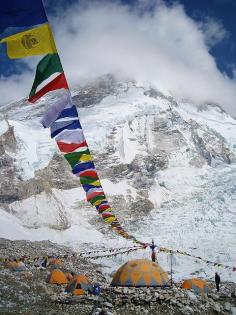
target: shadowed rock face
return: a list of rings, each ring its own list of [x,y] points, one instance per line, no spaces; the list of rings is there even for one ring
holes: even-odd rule
[[[108,95],[113,95],[117,93],[117,89],[119,88],[119,83],[116,82],[114,77],[111,75],[106,75],[108,76],[103,77],[96,81],[92,82],[92,83],[80,88],[79,93],[73,97],[74,104],[79,107],[83,108],[84,107],[94,106],[95,104],[99,104],[102,100],[104,98]]]

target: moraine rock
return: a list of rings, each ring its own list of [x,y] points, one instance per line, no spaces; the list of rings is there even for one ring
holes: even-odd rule
[[[185,306],[182,311],[184,312],[182,313],[188,315],[189,314],[193,314],[194,312],[194,310],[189,306]]]
[[[196,295],[192,292],[191,291],[187,291],[187,294],[190,299],[191,300],[196,301],[197,299]]]
[[[224,305],[224,309],[227,311],[230,311],[231,309],[231,304],[228,302],[227,301]]]

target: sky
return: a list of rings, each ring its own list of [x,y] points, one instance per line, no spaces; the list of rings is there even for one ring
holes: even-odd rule
[[[77,88],[81,85],[103,74],[112,73],[120,79],[134,79],[139,82],[149,82],[156,87],[171,94],[178,99],[186,99],[197,104],[207,102],[218,103],[230,114],[236,115],[236,29],[235,24],[236,0],[181,0],[177,1],[169,0],[124,0],[120,1],[104,0],[97,1],[87,0],[44,0],[47,16],[52,27],[62,64],[71,88]],[[6,49],[5,44],[0,44],[0,105],[26,97],[31,88],[37,63],[43,57],[33,57],[17,60],[9,60],[6,55]],[[12,28],[6,30],[1,36],[17,33],[18,29]]]

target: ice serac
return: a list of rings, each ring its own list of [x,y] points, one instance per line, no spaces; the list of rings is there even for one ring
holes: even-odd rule
[[[73,102],[78,108],[81,123],[105,191],[117,215],[127,230],[143,241],[148,241],[153,237],[158,244],[171,248],[187,250],[197,255],[220,261],[230,266],[236,258],[236,121],[218,106],[211,104],[201,104],[197,106],[189,102],[179,101],[147,84],[141,85],[134,82],[119,82],[109,75],[73,91]],[[84,242],[113,244],[117,236],[109,231],[86,201],[78,179],[70,173],[69,167],[57,150],[54,141],[50,139],[49,130],[41,128],[40,121],[45,109],[61,96],[56,93],[51,93],[32,108],[24,100],[1,107],[2,119],[0,133],[0,181],[1,207],[6,216],[0,220],[3,224],[13,218],[17,233],[4,230],[4,237],[20,238],[20,234],[37,239],[50,239],[58,242],[77,243],[83,246]],[[206,266],[195,264],[191,259],[177,258],[175,268],[177,277],[184,273],[199,275],[204,272],[211,276],[212,270]],[[159,254],[159,260],[167,269],[169,264],[164,254]]]

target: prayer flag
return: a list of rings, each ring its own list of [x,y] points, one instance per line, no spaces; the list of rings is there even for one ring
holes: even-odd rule
[[[94,170],[86,170],[81,172],[80,171],[80,176],[87,176],[93,178],[98,179],[98,175],[96,171]]]
[[[58,120],[63,120],[74,119],[78,119],[78,113],[75,105],[71,106],[73,107],[66,108],[61,112],[57,119]]]
[[[70,93],[68,90],[64,90],[64,91],[56,101],[51,104],[45,112],[42,119],[41,120],[42,125],[46,128],[51,126],[53,122],[55,122],[60,115],[64,108],[73,107]]]
[[[92,202],[91,200],[95,197],[101,195],[104,197],[105,197],[104,194],[104,192],[102,191],[95,191],[93,192],[92,192],[88,194],[87,195],[87,201],[91,201]]]
[[[2,0],[0,7],[0,34],[8,27],[19,27],[28,26],[46,23],[47,19],[43,5],[42,0]]]
[[[52,91],[64,88],[65,89],[69,89],[64,73],[62,73],[59,75],[49,83],[41,89],[35,94],[30,98],[27,100],[32,103],[34,103],[35,102],[47,93],[51,91]]]
[[[95,169],[94,163],[92,162],[88,162],[86,163],[82,163],[78,164],[72,169],[72,173],[75,174],[76,174],[84,170],[89,169]]]
[[[84,186],[83,184],[83,188],[86,193],[90,190],[96,188],[101,188],[103,187],[99,186],[94,187],[93,185],[89,185],[85,184]]]
[[[65,153],[69,153],[74,151],[82,147],[87,147],[87,142],[85,141],[79,144],[70,143],[66,143],[58,141],[57,144],[61,152]]]
[[[29,97],[30,99],[35,93],[37,88],[41,83],[47,79],[53,74],[58,72],[62,74],[63,70],[58,54],[48,54],[39,62],[37,66],[36,73],[34,81]]]
[[[55,53],[57,52],[53,37],[51,31],[50,27],[47,23],[38,27],[22,32],[18,33],[2,39],[0,43],[7,43],[7,51],[8,57],[12,59],[23,58],[29,56],[45,54],[51,53]]]
[[[78,152],[74,152],[65,154],[64,156],[68,162],[71,166],[72,168],[77,164],[80,162],[84,162],[91,161],[92,159],[89,153],[89,152],[88,148],[86,151]],[[84,158],[87,157],[89,158]]]
[[[57,121],[52,124],[51,127],[51,137],[53,138],[57,135],[64,131],[65,130],[74,130],[78,129],[82,130],[81,126],[78,120],[74,121],[66,122],[61,122],[57,123]]]
[[[71,143],[79,143],[77,144],[84,142],[85,140],[84,134],[82,129],[69,130],[65,129],[59,134],[55,137],[56,142],[57,141]]]

